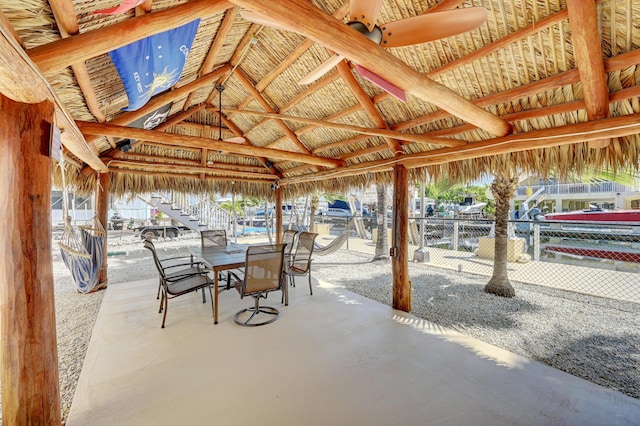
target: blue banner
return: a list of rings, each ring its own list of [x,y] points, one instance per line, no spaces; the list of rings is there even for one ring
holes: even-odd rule
[[[170,88],[179,80],[198,28],[200,20],[198,19],[187,24],[169,31],[151,36],[115,50],[109,53],[123,83],[129,100],[129,104],[125,111],[134,111],[144,106],[153,95],[160,93]]]

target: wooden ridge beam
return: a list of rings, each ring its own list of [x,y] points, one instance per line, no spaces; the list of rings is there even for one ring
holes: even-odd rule
[[[176,147],[206,148],[232,154],[238,154],[254,158],[258,156],[269,158],[283,159],[318,165],[331,168],[340,166],[345,163],[340,160],[314,156],[313,155],[272,149],[214,140],[191,136],[171,134],[155,131],[114,125],[112,124],[77,121],[76,123],[83,133],[91,135],[99,135],[146,140]]]

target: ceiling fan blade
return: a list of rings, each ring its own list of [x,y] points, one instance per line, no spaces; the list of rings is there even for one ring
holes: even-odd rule
[[[332,68],[338,64],[344,57],[337,54],[333,54],[333,55],[308,74],[308,75],[299,81],[298,84],[302,85],[309,84],[321,77],[325,74]]]
[[[405,46],[422,43],[452,36],[472,30],[480,26],[486,19],[488,12],[484,7],[473,7],[469,8],[425,14],[385,24],[381,26],[383,34],[380,45],[385,48]]]
[[[228,142],[241,144],[245,142],[246,141],[245,138],[241,137],[230,137],[232,138],[223,139],[224,142]]]
[[[382,0],[350,0],[350,22],[357,21],[365,24],[370,32],[374,27],[382,4]]]
[[[374,84],[394,97],[400,101],[404,103],[406,102],[406,95],[405,91],[372,72],[361,66],[356,64],[355,68],[360,75],[365,79]]]
[[[297,32],[295,28],[286,25],[265,15],[257,13],[247,10],[241,10],[240,15],[246,20],[253,23],[270,27],[286,31]]]

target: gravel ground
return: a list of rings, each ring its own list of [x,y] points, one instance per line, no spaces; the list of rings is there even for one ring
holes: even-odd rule
[[[414,315],[442,326],[450,328],[501,348],[545,364],[633,397],[640,398],[640,305],[573,293],[543,287],[513,282],[517,297],[510,299],[497,297],[482,291],[487,279],[466,274],[432,268],[416,263],[410,263],[410,277],[413,286],[412,305]],[[54,249],[54,276],[59,365],[63,422],[68,415],[95,320],[105,291],[88,294],[78,294],[58,251]],[[315,256],[313,276],[390,306],[392,296],[390,263],[370,262],[372,255],[351,251],[342,250],[327,256]],[[130,235],[109,238],[109,251],[118,254],[109,258],[109,285],[158,276],[150,255],[139,240]],[[186,236],[176,240],[158,241],[156,245],[161,257],[188,254],[188,246],[198,246],[200,241],[193,236]],[[263,237],[245,238],[248,243],[262,241]]]

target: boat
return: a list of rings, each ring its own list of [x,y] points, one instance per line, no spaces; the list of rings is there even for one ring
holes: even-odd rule
[[[640,210],[612,210],[596,208],[595,209],[581,210],[569,212],[557,213],[552,213],[544,215],[544,221],[572,221],[581,222],[585,221],[594,222],[624,223],[631,222],[635,222],[640,226]]]
[[[548,214],[544,216],[544,221],[549,222],[551,227],[545,233],[550,236],[554,234],[562,235],[562,238],[551,238],[550,243],[545,245],[544,250],[554,253],[584,258],[640,263],[640,210],[610,210],[598,208],[592,208],[587,210]],[[563,231],[556,228],[560,227]]]

